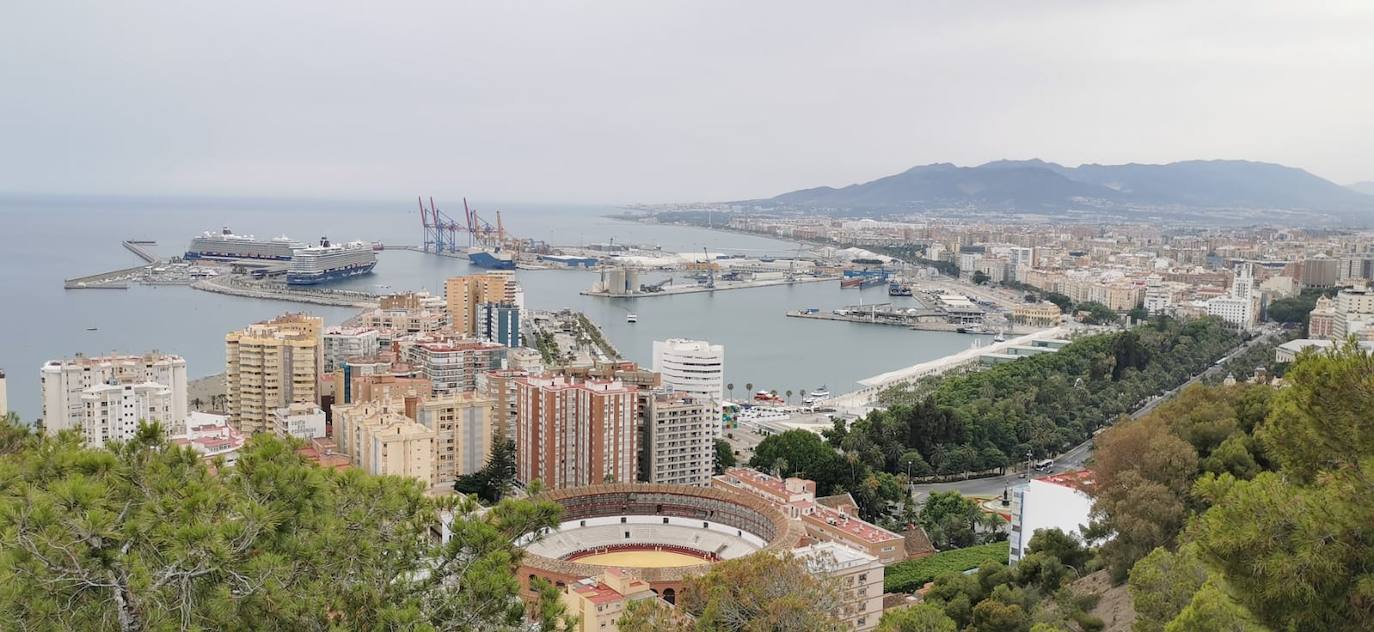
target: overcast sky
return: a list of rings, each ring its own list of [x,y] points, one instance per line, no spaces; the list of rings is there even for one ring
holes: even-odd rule
[[[763,197],[798,188],[866,180],[935,161],[971,165],[995,159],[1038,157],[1067,164],[1234,158],[1285,163],[1342,183],[1374,179],[1374,3],[1368,0],[1304,2],[738,2],[453,2],[67,2],[44,0],[0,5],[0,192],[36,193],[315,196],[413,199],[416,194],[508,201],[614,202],[715,200]]]

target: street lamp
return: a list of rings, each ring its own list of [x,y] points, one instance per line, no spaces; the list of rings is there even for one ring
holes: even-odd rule
[[[1026,473],[1026,477],[1028,481],[1031,479],[1032,452],[1029,449],[1026,453],[1026,466],[1027,468]]]

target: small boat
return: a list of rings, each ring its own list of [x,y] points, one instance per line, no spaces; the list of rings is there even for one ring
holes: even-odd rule
[[[888,292],[889,296],[912,296],[912,291],[910,286],[894,281],[889,284]]]
[[[1006,341],[1006,337],[1003,333],[999,331],[993,339],[993,342],[998,343]]]
[[[830,398],[833,395],[823,386],[822,388],[809,393],[801,400],[806,404],[815,404]]]
[[[633,313],[626,314],[626,323],[637,323],[637,315]]]
[[[85,331],[98,331],[98,327],[89,327],[85,329],[87,330]]]

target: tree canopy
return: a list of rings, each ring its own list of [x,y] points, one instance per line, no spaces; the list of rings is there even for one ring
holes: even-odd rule
[[[135,439],[108,449],[85,449],[74,432],[51,438],[19,432],[6,424],[0,436],[23,435],[0,451],[0,628],[105,630],[184,629],[312,630],[317,629],[518,629],[526,616],[515,575],[521,552],[512,542],[523,534],[557,524],[560,508],[550,502],[504,501],[480,516],[467,498],[431,499],[417,480],[319,468],[300,457],[289,443],[263,434],[248,441],[234,467],[208,466],[194,450],[166,443],[158,426],[141,426]],[[432,536],[447,515],[452,538],[442,543]]]

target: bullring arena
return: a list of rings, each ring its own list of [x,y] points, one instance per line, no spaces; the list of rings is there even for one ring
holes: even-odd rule
[[[557,529],[527,537],[518,543],[526,550],[519,576],[526,593],[533,578],[540,577],[560,586],[603,573],[607,567],[623,568],[644,580],[670,602],[687,577],[704,573],[715,562],[742,557],[761,550],[791,550],[801,538],[801,529],[767,501],[731,490],[671,485],[609,484],[545,492],[535,498],[554,501],[563,507],[562,522]]]

